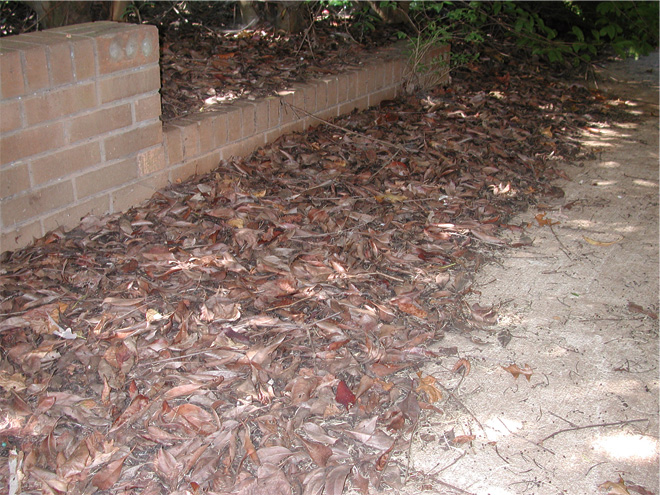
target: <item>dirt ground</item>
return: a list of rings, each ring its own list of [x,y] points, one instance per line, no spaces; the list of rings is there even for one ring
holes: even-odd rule
[[[611,127],[593,127],[583,137],[583,143],[596,151],[597,160],[565,164],[566,179],[557,182],[567,195],[543,208],[532,208],[511,223],[529,224],[525,234],[533,239],[532,246],[504,253],[479,271],[471,303],[499,306],[499,322],[481,335],[448,332],[441,346],[456,346],[470,365],[470,373],[462,379],[451,373],[455,358],[423,369],[443,383],[448,390],[443,414],[432,414],[419,428],[410,450],[409,477],[404,493],[536,494],[658,494],[658,135],[658,53],[639,60],[613,63],[597,73],[597,82],[643,118],[639,122]],[[515,364],[521,369],[532,368],[529,380],[503,369]],[[556,225],[540,225],[535,216],[544,213]],[[450,437],[464,435],[466,443],[456,448]]]

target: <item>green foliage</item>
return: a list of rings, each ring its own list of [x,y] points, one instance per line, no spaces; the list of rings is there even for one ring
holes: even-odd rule
[[[467,64],[479,57],[479,53],[475,50],[484,39],[482,31],[475,27],[484,22],[479,11],[473,4],[461,3],[457,5],[453,2],[411,2],[410,7],[411,20],[416,27],[416,33],[399,32],[399,37],[409,41],[409,59],[411,67],[411,73],[407,75],[407,83],[410,91],[417,86],[428,87],[432,86],[444,78],[451,68]],[[441,56],[435,57],[428,56],[438,47],[461,40],[473,50],[452,51],[450,62]]]
[[[583,2],[566,0],[562,2],[488,2],[480,4],[479,8],[507,35],[514,38],[519,46],[529,49],[533,54],[545,57],[548,61],[560,63],[569,61],[576,65],[591,61],[593,57],[605,54],[609,49],[623,57],[647,54],[658,45],[658,19],[659,15],[658,2],[640,1],[619,1]]]
[[[592,2],[563,0],[563,2],[502,1],[478,2],[411,2],[410,7],[411,16],[418,28],[416,33],[404,35],[410,41],[413,64],[418,59],[417,54],[427,46],[463,41],[470,51],[458,55],[453,51],[452,65],[467,63],[479,54],[474,51],[486,37],[503,37],[513,39],[518,46],[552,63],[571,63],[576,66],[613,51],[623,57],[647,54],[658,46],[659,14],[659,1],[612,1]],[[429,69],[420,64],[421,71]]]

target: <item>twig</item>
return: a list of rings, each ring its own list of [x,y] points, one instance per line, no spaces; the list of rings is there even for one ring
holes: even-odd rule
[[[578,425],[550,411],[549,410],[549,414],[569,424],[571,427],[578,428]]]
[[[557,455],[553,451],[543,446],[542,443],[544,441],[536,442],[532,441],[517,433],[510,430],[503,421],[499,418],[498,418],[500,422],[510,434],[514,435],[514,436],[534,445],[547,452],[553,455]]]
[[[457,458],[447,465],[438,471],[438,474],[454,465],[455,464],[466,455],[467,451],[462,451],[461,455],[457,457]],[[429,472],[429,476],[440,464],[439,461]]]
[[[450,397],[465,411],[467,412],[478,425],[483,432],[487,434],[486,430],[477,418],[471,411],[471,410],[460,401],[450,390],[440,383],[436,384],[445,391],[448,395]]]
[[[283,100],[281,100],[282,103],[287,105],[295,111],[298,111],[305,115],[313,118],[329,126],[348,133],[372,140],[374,142],[393,148],[397,149],[406,153],[411,152],[404,147],[396,144],[375,138],[366,134],[351,130],[328,121],[290,103]]]
[[[559,238],[554,229],[551,223],[548,224],[548,225],[552,233],[556,239],[560,246],[560,248],[568,258],[568,259],[572,261],[572,259],[568,251],[563,243]]]
[[[648,423],[649,419],[647,418],[638,419],[623,421],[607,423],[593,424],[582,426],[578,426],[559,430],[547,436],[539,441],[542,443],[551,438],[561,433],[591,428],[618,426],[640,422],[647,421]]]

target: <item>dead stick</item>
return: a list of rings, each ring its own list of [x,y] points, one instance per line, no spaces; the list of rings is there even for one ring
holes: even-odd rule
[[[540,442],[540,444],[551,438],[561,433],[591,428],[618,426],[640,422],[649,421],[646,417],[641,419],[630,420],[608,423],[594,424],[582,426],[578,426],[559,430],[544,438]]]
[[[410,153],[410,151],[404,147],[396,144],[378,139],[363,133],[357,132],[352,130],[332,123],[327,120],[317,116],[309,112],[283,100],[281,100],[282,103],[287,105],[295,111],[298,111],[321,122],[322,122],[329,126],[345,132],[351,134],[366,138],[380,144],[400,150],[406,153]]]
[[[572,259],[568,251],[561,240],[560,240],[553,227],[551,223],[548,224],[548,225],[552,233],[556,239],[560,246],[560,248],[568,258],[568,259],[572,261]]]

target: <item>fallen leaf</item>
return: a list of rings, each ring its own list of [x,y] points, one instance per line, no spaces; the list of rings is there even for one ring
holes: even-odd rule
[[[630,312],[636,313],[640,313],[650,317],[651,318],[657,320],[659,315],[655,312],[645,309],[641,306],[632,302],[629,302],[627,307]]]
[[[621,236],[617,239],[613,241],[598,241],[586,236],[583,236],[584,240],[588,243],[592,245],[599,246],[604,246],[602,247],[610,246],[617,243],[622,241],[625,237]]]
[[[335,397],[336,401],[341,404],[348,410],[350,406],[354,405],[356,401],[356,397],[351,391],[343,380],[341,380],[338,385]]]
[[[535,218],[539,226],[551,226],[556,225],[560,223],[561,222],[557,221],[556,222],[549,218],[546,218],[546,212],[536,214]]]
[[[436,381],[437,381],[435,377],[429,375],[425,377],[422,376],[421,372],[418,372],[417,374],[420,380],[420,384],[416,388],[417,393],[423,392],[427,396],[428,400],[432,403],[439,401],[442,397],[442,393],[435,385]]]
[[[467,376],[470,372],[471,367],[470,363],[467,359],[463,358],[456,362],[452,370],[454,373],[458,372],[462,370],[463,376]]]
[[[516,380],[521,374],[529,381],[534,371],[526,363],[521,369],[517,364],[513,364],[506,367],[502,366],[502,368],[511,373]]]
[[[100,490],[108,490],[119,480],[124,462],[128,455],[128,454],[107,464],[106,466],[96,473],[92,479],[92,485],[96,487]]]
[[[618,482],[607,481],[599,485],[599,489],[602,491],[607,491],[607,495],[630,495],[630,494],[623,479],[621,477]]]

